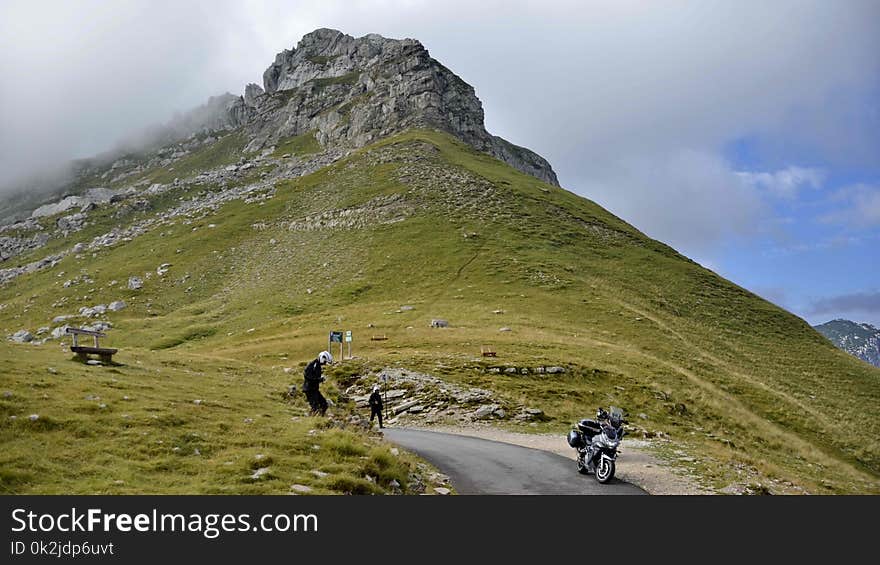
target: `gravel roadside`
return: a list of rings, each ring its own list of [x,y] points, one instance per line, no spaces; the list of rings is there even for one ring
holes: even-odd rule
[[[699,485],[695,478],[684,474],[650,452],[650,441],[625,437],[621,448],[616,474],[619,478],[636,485],[653,495],[703,495],[716,493]],[[572,473],[576,472],[574,462],[574,450],[569,447],[562,435],[550,434],[531,434],[508,431],[488,426],[475,426],[466,427],[440,426],[413,428],[474,437],[513,444],[556,453],[572,460]]]

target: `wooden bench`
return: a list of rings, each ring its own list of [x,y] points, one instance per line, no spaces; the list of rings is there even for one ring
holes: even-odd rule
[[[107,337],[104,333],[76,328],[67,328],[66,333],[73,336],[73,344],[71,347],[71,351],[77,354],[78,357],[84,361],[88,360],[88,355],[98,355],[103,363],[108,363],[112,362],[112,356],[119,350],[111,348],[101,348],[98,341],[99,337]],[[94,340],[94,346],[82,346],[78,345],[78,335],[83,335],[92,336]]]
[[[374,335],[371,337],[371,341],[383,341],[388,339],[385,334],[381,334],[383,335]]]
[[[487,346],[483,345],[485,346],[481,346],[481,355],[484,357],[495,357],[497,356],[495,350],[491,346]]]

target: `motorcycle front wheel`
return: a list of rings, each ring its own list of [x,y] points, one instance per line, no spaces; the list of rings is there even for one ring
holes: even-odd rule
[[[600,460],[596,469],[596,479],[603,484],[608,483],[613,478],[615,471],[615,463],[603,457]]]

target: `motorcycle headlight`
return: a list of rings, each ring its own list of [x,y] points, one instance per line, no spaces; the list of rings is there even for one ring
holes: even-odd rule
[[[616,449],[620,442],[620,440],[616,438],[611,438],[606,434],[602,434],[599,438],[599,444],[604,447]]]

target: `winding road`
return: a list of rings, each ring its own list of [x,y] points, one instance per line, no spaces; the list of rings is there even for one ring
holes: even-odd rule
[[[648,494],[643,490],[629,483],[615,479],[607,485],[599,484],[592,475],[581,475],[576,470],[574,461],[550,452],[472,437],[437,432],[399,428],[386,428],[383,435],[386,439],[428,460],[448,476],[459,494],[528,494],[545,495]]]

